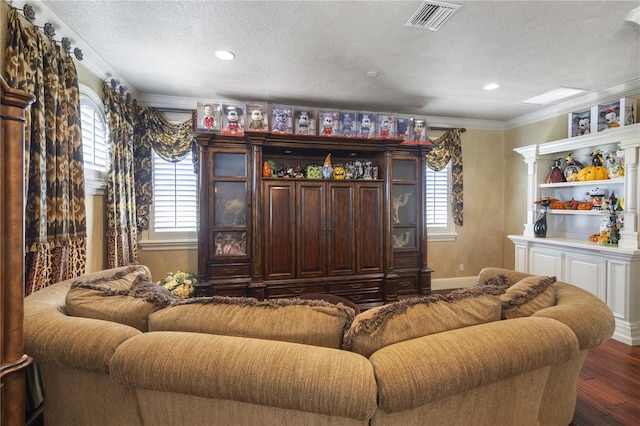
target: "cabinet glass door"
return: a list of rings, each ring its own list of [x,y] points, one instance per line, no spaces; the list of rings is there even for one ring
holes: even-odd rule
[[[393,246],[394,250],[405,249],[417,249],[417,196],[416,192],[417,184],[416,175],[417,177],[416,161],[413,159],[408,160],[400,159],[393,159],[393,175],[391,207],[391,218],[393,226]]]
[[[247,154],[243,152],[213,152],[213,165],[212,169],[209,214],[211,215],[212,237],[214,256],[247,256],[248,194],[248,175]]]

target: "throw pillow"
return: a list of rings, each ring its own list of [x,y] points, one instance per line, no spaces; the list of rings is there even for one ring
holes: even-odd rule
[[[149,331],[182,331],[283,341],[335,348],[340,349],[345,330],[349,327],[355,315],[352,308],[340,304],[336,305],[323,300],[275,299],[261,301],[251,298],[214,296],[184,299],[167,308],[153,313],[149,318]]]
[[[358,315],[345,335],[344,348],[368,357],[381,348],[392,344],[449,330],[500,320],[500,298],[494,293],[501,291],[490,285],[486,286],[479,285],[471,288],[454,291],[446,295],[437,295],[407,299],[368,310]]]
[[[143,331],[148,331],[148,317],[151,312],[163,307],[180,298],[158,285],[149,281],[145,268],[138,266],[132,266],[111,275],[105,275],[90,281],[86,281],[80,278],[72,283],[65,302],[69,315],[115,322],[131,326]]]
[[[521,280],[510,287],[500,297],[502,308],[502,318],[506,319],[523,317],[527,317],[540,310],[556,304],[556,295],[554,283],[556,282],[556,277],[536,276],[530,276]]]

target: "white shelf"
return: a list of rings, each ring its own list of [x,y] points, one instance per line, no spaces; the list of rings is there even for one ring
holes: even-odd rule
[[[591,148],[600,145],[605,145],[631,139],[636,139],[640,138],[640,123],[632,125],[626,126],[613,129],[609,129],[601,132],[559,140],[538,145],[538,153],[542,155],[567,151],[571,152],[583,148]]]
[[[609,215],[606,211],[602,210],[582,210],[574,209],[576,210],[562,209],[549,209],[547,214],[564,215],[573,215],[596,216],[607,216]]]
[[[620,185],[624,184],[624,177],[618,177],[620,178],[598,180],[582,181],[567,182],[555,183],[544,183],[539,185],[540,188],[558,188],[569,187],[592,186],[605,186]]]

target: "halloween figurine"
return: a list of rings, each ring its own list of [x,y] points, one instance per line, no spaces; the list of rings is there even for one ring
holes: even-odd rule
[[[329,179],[332,177],[333,169],[331,161],[331,153],[329,153],[326,157],[323,164],[322,171],[324,179]]]

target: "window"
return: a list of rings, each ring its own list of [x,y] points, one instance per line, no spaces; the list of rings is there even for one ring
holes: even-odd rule
[[[441,241],[454,240],[456,235],[451,214],[450,201],[450,166],[448,165],[443,169],[437,172],[426,166],[425,197],[425,207],[426,225],[428,229],[428,239],[434,241]]]
[[[84,174],[85,180],[85,196],[103,194],[106,186],[108,147],[106,124],[102,102],[93,90],[87,86],[80,84],[80,116],[82,133],[83,153]]]
[[[81,95],[81,100],[80,105],[84,162],[85,166],[91,168],[103,171],[106,171],[107,165],[107,151],[106,130],[105,121],[101,111],[95,104],[95,102],[88,97]]]
[[[167,162],[154,153],[154,201],[153,205],[152,239],[190,238],[194,238],[197,227],[197,178],[194,172],[191,153],[180,162]]]

